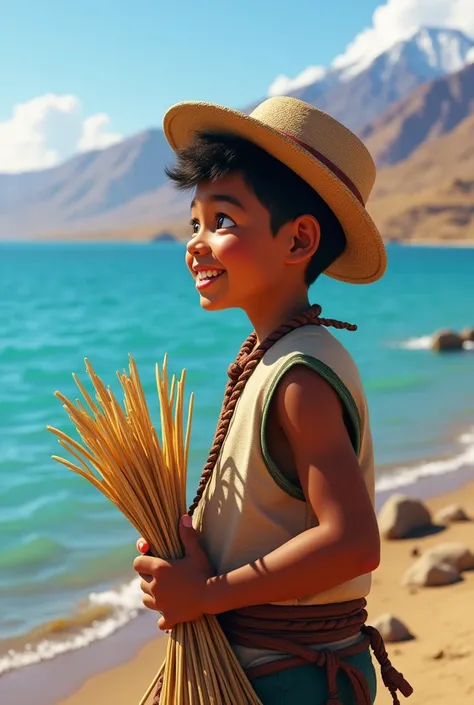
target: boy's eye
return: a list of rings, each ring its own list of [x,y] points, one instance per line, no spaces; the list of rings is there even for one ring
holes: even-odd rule
[[[223,229],[235,226],[235,222],[228,216],[224,214],[219,213],[218,215],[217,213],[217,229]]]
[[[233,227],[237,224],[228,216],[219,212],[216,216],[216,230],[223,229]],[[196,235],[200,229],[200,225],[199,221],[195,219],[191,219],[190,223],[192,230],[192,236]]]

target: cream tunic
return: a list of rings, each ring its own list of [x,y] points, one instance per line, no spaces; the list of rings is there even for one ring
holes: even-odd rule
[[[367,404],[359,373],[351,356],[339,341],[324,327],[309,325],[294,330],[278,341],[265,355],[248,381],[239,399],[216,465],[195,514],[194,525],[201,534],[206,551],[218,574],[226,573],[264,556],[302,532],[317,525],[318,521],[300,489],[289,480],[269,455],[266,442],[266,425],[271,399],[282,376],[293,366],[303,364],[313,369],[332,385],[342,401],[346,422],[370,497],[374,502],[374,459]],[[369,593],[372,575],[366,574],[319,594],[302,596],[282,604],[303,605],[342,602],[364,597]],[[275,657],[275,653],[236,647],[237,656],[244,667]],[[347,640],[333,646],[347,645]]]

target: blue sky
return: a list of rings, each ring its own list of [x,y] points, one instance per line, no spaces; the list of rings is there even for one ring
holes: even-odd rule
[[[182,100],[207,100],[240,109],[266,96],[277,78],[280,93],[287,92],[293,79],[315,73],[312,67],[327,67],[337,58],[338,65],[370,59],[423,25],[457,27],[474,35],[472,0],[253,0],[75,0],[0,0],[0,65],[2,73],[0,96],[0,172],[15,172],[50,167],[80,151],[105,147],[144,129],[160,126],[166,108]]]
[[[111,115],[113,128],[124,133],[131,133],[160,122],[165,109],[175,102],[185,99],[203,99],[241,107],[266,94],[267,88],[280,72],[292,76],[311,64],[329,64],[361,29],[368,25],[378,0],[339,0],[332,2],[301,0],[292,3],[251,0],[208,0],[201,2],[190,0],[28,0],[4,1],[0,3],[0,64],[5,77],[0,94],[0,120],[8,119],[13,105],[50,92],[57,94],[71,93],[80,99],[87,113],[106,112]]]

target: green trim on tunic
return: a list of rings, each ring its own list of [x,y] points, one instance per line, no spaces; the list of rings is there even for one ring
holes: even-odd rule
[[[264,404],[261,428],[261,446],[264,462],[271,476],[279,487],[289,495],[298,500],[305,501],[305,496],[300,486],[292,482],[277,465],[270,455],[266,435],[268,416],[272,398],[279,383],[288,370],[297,365],[304,365],[313,370],[329,383],[336,392],[341,400],[343,405],[345,423],[356,455],[359,456],[361,441],[361,426],[360,417],[357,406],[352,395],[340,377],[326,364],[314,357],[302,354],[297,354],[286,361],[273,381]]]

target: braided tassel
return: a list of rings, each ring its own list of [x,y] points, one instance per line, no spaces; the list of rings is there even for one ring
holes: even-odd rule
[[[383,638],[377,629],[369,626],[365,626],[361,629],[369,636],[371,646],[375,656],[381,667],[382,678],[385,685],[392,694],[393,705],[401,705],[396,692],[399,690],[406,699],[413,693],[413,688],[404,677],[402,673],[396,670],[391,663],[388,657]]]

